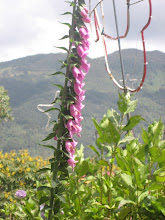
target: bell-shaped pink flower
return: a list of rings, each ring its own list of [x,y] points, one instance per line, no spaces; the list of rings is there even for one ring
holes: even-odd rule
[[[81,16],[83,17],[87,17],[87,13],[85,9],[83,8],[80,13]]]
[[[88,9],[86,5],[85,4],[83,8],[86,12],[87,13],[88,13]]]
[[[73,156],[75,154],[75,150],[76,146],[78,143],[77,141],[73,140],[73,142],[72,142],[68,140],[68,141],[65,142],[65,147],[70,156]]]
[[[74,90],[77,95],[80,95],[82,92],[83,91],[81,87],[81,84],[80,84],[76,82],[74,84]]]
[[[78,116],[75,118],[75,122],[78,124],[80,124],[80,123],[84,118],[82,116]]]
[[[77,75],[80,74],[80,70],[76,67],[74,66],[72,69],[72,73],[75,79],[79,76]]]
[[[83,22],[87,23],[91,23],[91,18],[89,17],[84,17],[82,18]]]
[[[69,132],[71,139],[73,136],[73,135],[77,133],[77,127],[76,126],[70,118],[67,123],[67,128]]]
[[[81,38],[86,40],[89,39],[89,32],[87,28],[85,27],[81,27],[79,30],[79,31]]]
[[[85,50],[89,50],[90,46],[90,41],[86,40],[83,40],[81,41],[83,49]]]
[[[85,100],[85,96],[83,95],[78,95],[80,96],[76,96],[77,101],[80,102],[84,101]]]
[[[86,52],[82,46],[80,45],[78,45],[77,50],[78,55],[81,57],[83,57]]]
[[[81,63],[80,68],[86,71],[87,72],[88,72],[91,65],[87,63],[88,62],[84,59],[81,59]]]
[[[80,111],[85,107],[84,103],[83,105],[82,102],[75,101],[76,103],[76,108]]]
[[[67,160],[68,165],[71,166],[73,171],[74,171],[74,169],[76,165],[76,163],[79,161],[75,161],[75,156],[71,156],[73,157],[69,157],[71,158]]]
[[[70,112],[71,116],[73,116],[75,118],[81,116],[81,109],[76,106],[77,105],[71,104],[70,107]]]

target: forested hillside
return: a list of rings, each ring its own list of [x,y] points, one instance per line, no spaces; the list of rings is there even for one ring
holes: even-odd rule
[[[7,151],[14,149],[18,149],[27,148],[33,154],[42,154],[46,156],[48,154],[39,144],[51,130],[51,124],[48,130],[46,130],[47,116],[37,110],[37,105],[40,103],[44,104],[53,102],[55,91],[58,89],[50,83],[50,82],[63,84],[63,78],[58,76],[51,76],[51,74],[59,70],[61,65],[61,64],[58,60],[64,61],[67,55],[63,54],[48,54],[46,55],[39,55],[31,56],[7,62],[0,63],[0,85],[3,85],[8,91],[11,101],[11,106],[13,110],[14,121],[8,122],[4,122],[0,124],[0,150]],[[88,58],[89,63],[91,63],[91,68],[86,78],[86,83],[85,87],[86,91],[86,98],[84,102],[85,106],[83,113],[84,119],[82,123],[83,127],[82,137],[80,139],[79,146],[82,142],[84,146],[95,143],[95,129],[92,123],[91,116],[95,117],[99,120],[109,107],[117,109],[118,90],[110,79],[105,69],[104,58],[102,57],[93,60]],[[143,87],[141,91],[137,93],[134,97],[139,99],[139,103],[136,114],[141,114],[145,119],[145,126],[161,117],[163,122],[165,122],[164,110],[165,108],[165,86],[164,88],[165,80],[165,54],[159,51],[147,52],[148,67],[147,65],[147,76]],[[142,77],[143,67],[143,58],[142,51],[131,49],[123,50],[125,74],[129,74],[131,79],[136,77],[137,81],[133,86],[136,86]],[[118,51],[108,56],[111,67],[110,67],[115,77],[119,80],[121,79],[121,75]],[[52,114],[52,119],[56,119],[56,115]],[[130,83],[128,79],[128,84]]]

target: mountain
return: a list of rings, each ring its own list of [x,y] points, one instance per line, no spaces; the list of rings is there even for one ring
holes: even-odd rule
[[[14,121],[8,122],[4,122],[0,124],[0,150],[7,151],[14,149],[28,148],[32,155],[42,154],[45,156],[50,153],[38,144],[42,141],[51,130],[51,123],[47,131],[45,127],[47,123],[47,116],[37,110],[37,104],[50,104],[54,99],[55,91],[58,89],[50,83],[50,82],[63,84],[63,78],[58,76],[52,76],[51,74],[59,70],[61,65],[60,60],[63,61],[66,59],[66,54],[60,53],[58,54],[41,54],[22,58],[6,62],[0,63],[0,85],[3,85],[8,91],[11,101],[11,106],[13,110]],[[79,146],[82,142],[84,146],[95,143],[95,129],[90,116],[92,116],[100,120],[106,112],[108,108],[113,108],[117,110],[118,90],[109,77],[105,69],[104,57],[101,58],[93,59],[88,58],[88,62],[91,63],[91,68],[85,79],[86,98],[84,102],[85,106],[83,110],[83,115],[84,119],[82,123],[83,127],[82,136],[79,140]],[[147,52],[147,59],[148,63],[147,68],[147,74],[143,89],[134,95],[134,98],[139,98],[138,107],[135,114],[141,114],[146,120],[143,125],[147,126],[156,119],[157,121],[161,117],[163,122],[165,122],[164,108],[165,106],[165,86],[164,88],[165,80],[165,53],[157,51],[150,52]],[[129,74],[131,79],[135,78],[138,81],[132,86],[137,86],[142,77],[143,69],[143,56],[142,51],[133,49],[127,49],[122,51],[125,74]],[[117,80],[121,80],[121,72],[118,52],[114,52],[108,56],[111,70]],[[52,119],[56,119],[56,113],[52,113]],[[139,126],[139,130],[135,131],[135,135],[141,129]]]

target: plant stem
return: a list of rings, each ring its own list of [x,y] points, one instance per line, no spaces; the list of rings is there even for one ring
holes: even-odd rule
[[[100,202],[102,205],[103,192],[103,167],[101,167],[101,195]],[[103,159],[103,147],[101,150],[101,159]]]
[[[60,161],[60,154],[61,144],[61,140],[58,140],[57,144],[57,148],[55,152],[54,151],[55,164],[53,166],[53,181],[57,181],[58,168]],[[67,62],[66,75],[64,87],[62,91],[62,107],[64,107],[64,102],[66,99],[66,94],[67,86],[69,71],[70,58],[72,46],[72,44],[73,43],[69,42],[69,49],[67,57]],[[54,204],[55,187],[51,189],[50,202],[50,208],[48,216],[48,220],[52,220],[52,216]],[[76,5],[77,0],[74,0],[74,4],[72,18],[72,24],[71,26],[69,40],[73,36],[74,28],[74,17]],[[62,136],[63,128],[63,119],[62,112],[59,113],[60,117],[59,117],[60,119],[59,134],[60,138]]]
[[[113,159],[115,158],[115,154],[117,146],[117,144],[115,144],[113,153],[112,154],[112,161],[110,165],[109,166],[110,170],[109,181],[109,186],[111,182],[112,171],[114,163],[114,160]],[[108,203],[110,207],[111,197],[111,190],[109,187],[108,194]],[[112,210],[108,209],[108,218],[112,217],[111,216],[111,211]]]

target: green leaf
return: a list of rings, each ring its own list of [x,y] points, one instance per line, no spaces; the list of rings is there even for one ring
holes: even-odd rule
[[[98,133],[101,138],[102,135],[102,130],[96,119],[92,117],[92,120]]]
[[[47,186],[41,186],[37,188],[37,191],[49,191],[50,193],[51,188]]]
[[[149,192],[148,190],[142,193],[138,196],[138,201],[139,203],[143,201],[147,196],[148,198]]]
[[[97,162],[101,165],[105,166],[109,166],[109,165],[108,161],[104,160],[100,160]]]
[[[110,119],[109,120],[109,130],[111,135],[114,142],[115,143],[117,144],[119,142],[120,138],[120,134],[116,126],[112,123]]]
[[[133,100],[135,101],[130,101],[130,102],[127,107],[127,109],[125,113],[125,114],[129,113],[134,112],[137,106],[137,100]]]
[[[43,140],[41,141],[46,141],[51,139],[55,137],[55,133],[51,133]]]
[[[56,86],[62,90],[63,88],[63,86],[58,84],[52,83],[51,81],[52,84]]]
[[[108,108],[107,115],[107,116],[116,127],[118,127],[120,120],[120,115],[113,109],[109,110]]]
[[[87,146],[94,151],[98,156],[99,158],[100,155],[96,148],[94,146],[90,145]]]
[[[55,47],[62,50],[63,50],[67,52],[69,52],[67,48],[63,47]]]
[[[131,176],[125,173],[121,174],[120,173],[121,178],[125,183],[127,186],[131,186],[132,188],[132,180]]]
[[[70,12],[66,12],[60,15],[69,15],[67,14],[72,15],[72,13]]]
[[[56,110],[60,111],[60,109],[56,108],[51,108],[43,112],[48,112]]]
[[[79,167],[80,168],[76,170],[76,171],[80,177],[87,174],[87,173],[89,169],[88,162],[85,160],[84,160]]]
[[[47,148],[55,150],[57,149],[53,146],[51,145],[43,145],[39,144],[39,145],[44,147]]]
[[[43,168],[36,171],[38,173],[44,173],[51,170],[50,168]]]
[[[119,111],[124,114],[127,110],[127,104],[125,99],[124,94],[120,94],[119,92],[119,101],[117,102]]]
[[[70,29],[71,27],[72,26],[68,23],[66,23],[58,22],[69,27]]]
[[[51,182],[51,184],[52,188],[56,188],[57,187],[59,183],[58,183],[52,179]]]
[[[60,195],[56,194],[57,198],[63,203],[66,203],[66,201],[65,197]]]
[[[66,120],[73,119],[73,117],[69,115],[66,115],[62,114],[63,116]]]
[[[128,131],[132,129],[134,127],[142,120],[144,121],[144,119],[139,115],[134,115],[136,116],[132,116],[129,120],[126,126],[121,129],[124,131]]]
[[[118,142],[118,146],[120,144],[125,144],[130,142],[135,139],[134,137],[130,136],[126,136],[126,137]]]
[[[60,71],[59,71],[52,74],[53,75],[64,75],[66,74]]]
[[[161,182],[165,182],[165,176],[156,176],[156,181]]]
[[[163,184],[155,182],[151,184],[147,189],[148,190],[159,190],[163,188],[164,187]]]

